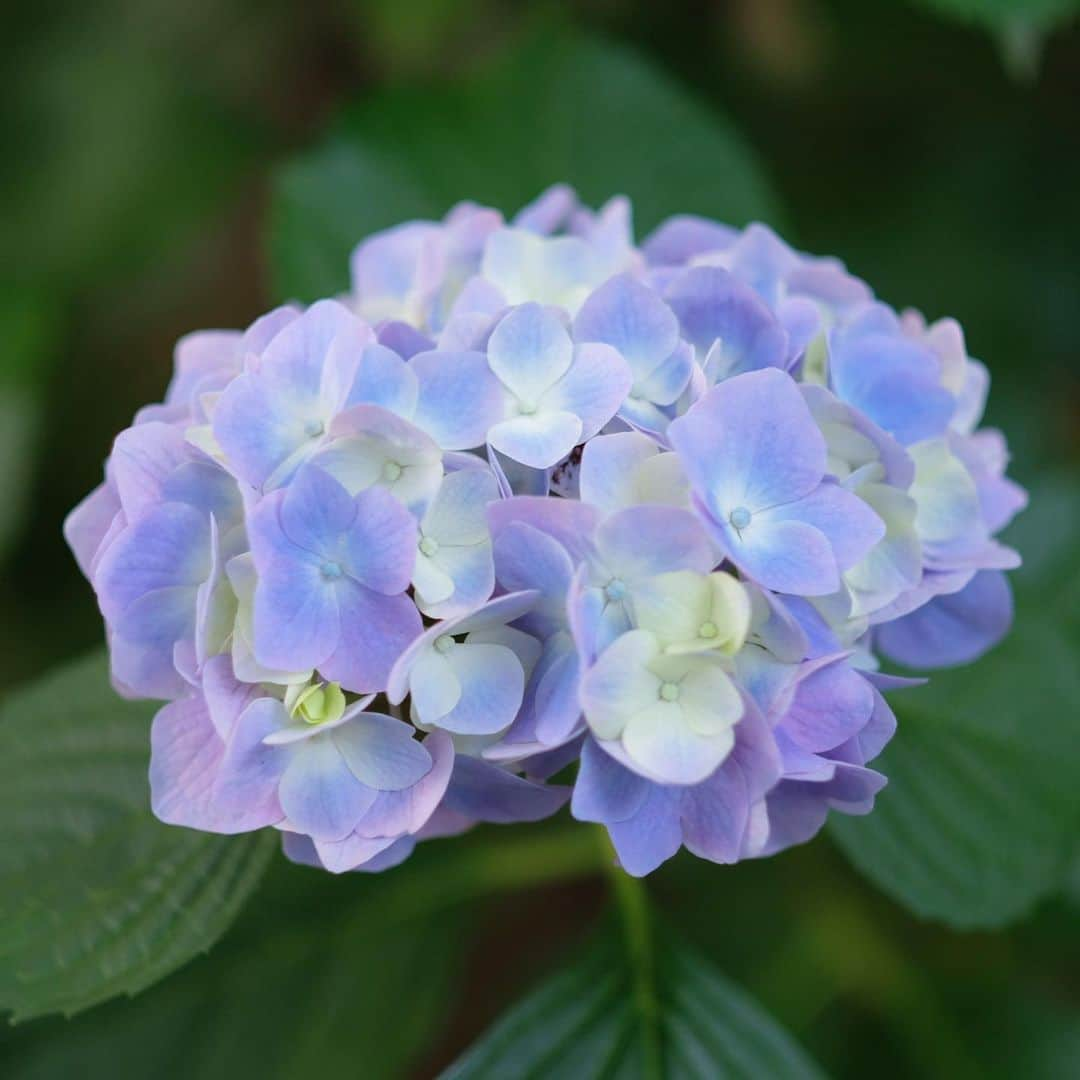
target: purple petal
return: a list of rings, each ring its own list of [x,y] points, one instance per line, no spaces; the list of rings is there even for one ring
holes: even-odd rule
[[[817,488],[826,468],[826,444],[795,382],[778,370],[768,369],[737,376],[709,390],[685,415],[672,423],[667,436],[681,459],[692,486],[716,516],[726,518],[737,506],[754,511],[799,499]]]
[[[625,360],[611,347],[600,344],[583,344],[575,347],[573,362],[566,374],[541,398],[542,408],[570,412],[581,419],[581,433],[577,441],[591,438],[614,416],[625,399],[634,379]]]
[[[696,348],[701,359],[712,353],[713,363],[720,363],[716,370],[708,372],[712,383],[748,372],[772,367],[786,368],[788,360],[787,336],[768,307],[754,291],[727,271],[718,267],[701,266],[690,269],[668,288],[665,299],[679,320],[682,336]],[[719,355],[712,348],[717,339],[722,343]]]
[[[571,813],[577,820],[608,824],[632,818],[642,807],[647,797],[651,782],[626,768],[598,746],[593,738],[587,738],[582,748],[579,771],[575,782],[571,805]]]
[[[1012,624],[1013,606],[1011,590],[1005,575],[997,571],[983,571],[976,574],[966,586],[958,592],[937,596],[911,613],[895,621],[876,627],[876,643],[882,652],[897,662],[914,668],[939,668],[970,663],[1000,642]]]
[[[327,737],[310,739],[298,745],[291,755],[278,789],[279,800],[291,827],[318,840],[341,840],[351,833],[373,803],[377,793],[357,780],[333,742]]]
[[[254,829],[277,823],[285,815],[278,800],[278,786],[291,756],[286,749],[265,744],[265,738],[288,723],[285,707],[275,699],[263,697],[251,703],[241,714],[232,729],[213,782],[213,803],[215,811],[234,826],[230,831]]]
[[[504,389],[489,367],[485,354],[478,352],[426,352],[415,357],[410,364],[419,381],[419,396],[413,422],[428,433],[443,450],[466,450],[485,445],[489,429],[505,417],[506,397]]]
[[[570,795],[570,788],[538,784],[524,779],[495,764],[458,754],[443,805],[454,814],[473,820],[499,824],[538,821],[550,816],[565,804]]]
[[[674,350],[679,340],[679,326],[677,318],[655,292],[628,274],[621,274],[611,279],[591,294],[575,318],[573,326],[574,339],[579,342],[600,342],[612,346],[630,366],[636,380],[651,374]]]
[[[422,744],[413,738],[414,730],[409,724],[382,714],[361,712],[348,723],[334,729],[330,736],[349,768],[360,782],[378,791],[397,791],[414,786],[432,769],[432,758]]]
[[[326,679],[339,682],[345,688],[358,693],[381,691],[386,687],[392,667],[410,643],[421,634],[423,627],[421,618],[411,599],[407,595],[387,596],[374,592],[355,582],[343,582],[337,599],[340,622],[340,634],[331,653],[315,665]]]

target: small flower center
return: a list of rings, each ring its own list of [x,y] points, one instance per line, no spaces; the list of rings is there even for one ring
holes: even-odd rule
[[[310,726],[338,720],[344,713],[346,705],[345,696],[338,683],[311,683],[298,694],[290,709],[290,715],[297,716]]]
[[[452,636],[445,634],[435,639],[434,646],[439,653],[444,654],[448,653],[456,644]]]
[[[618,602],[624,599],[626,592],[626,587],[624,582],[618,578],[612,578],[604,588],[604,592],[607,599],[612,602]]]
[[[385,483],[394,483],[401,477],[403,469],[401,465],[394,461],[388,461],[384,463],[382,470],[382,478]]]
[[[738,506],[729,513],[729,523],[737,530],[741,530],[746,528],[751,522],[751,512],[744,506]]]
[[[420,539],[418,546],[419,550],[424,556],[431,557],[435,555],[439,549],[439,545],[436,540],[427,536],[425,536]]]
[[[673,702],[679,699],[680,689],[677,683],[668,681],[661,684],[659,691],[659,695],[660,699],[666,702]]]
[[[307,422],[304,427],[304,432],[307,437],[311,438],[315,438],[322,435],[326,429],[322,421],[314,419]]]
[[[715,638],[718,634],[718,629],[715,623],[710,620],[705,622],[699,627],[698,634],[701,639],[710,639]]]
[[[322,564],[320,570],[321,576],[328,581],[338,580],[341,577],[343,572],[341,567],[337,562],[331,561],[327,561]]]
[[[529,416],[534,415],[537,411],[537,406],[531,402],[519,401],[517,405],[517,411],[519,415]]]

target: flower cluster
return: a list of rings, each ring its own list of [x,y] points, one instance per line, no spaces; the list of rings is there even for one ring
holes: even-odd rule
[[[626,871],[644,875],[682,848],[721,864],[770,853],[813,836],[829,812],[867,813],[885,779],[868,766],[896,728],[882,692],[914,681],[880,673],[878,656],[915,668],[971,662],[1006,633],[1012,613],[1005,571],[1019,559],[994,539],[1026,498],[1005,476],[1007,450],[999,432],[978,428],[989,379],[954,321],[894,312],[836,260],[799,254],[761,224],[740,231],[688,215],[671,219],[636,247],[624,198],[592,213],[560,185],[507,221],[495,210],[462,203],[442,221],[409,222],[363,241],[353,254],[351,295],[273,311],[242,332],[196,332],[180,341],[165,402],[142,410],[115,442],[102,485],[69,515],[65,534],[96,594],[107,628],[114,682],[122,693],[168,700],[152,726],[153,809],[163,821],[224,833],[277,827],[289,857],[335,870],[379,870],[406,858],[418,839],[461,832],[476,822],[537,821],[569,802],[574,818],[605,825]]]

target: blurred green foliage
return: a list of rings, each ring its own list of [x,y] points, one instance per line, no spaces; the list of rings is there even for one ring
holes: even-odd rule
[[[1021,5],[963,0],[669,2],[589,0],[563,6],[552,30],[547,5],[504,6],[489,0],[307,4],[112,0],[92,7],[55,1],[14,13],[4,63],[3,279],[0,283],[0,461],[23,485],[0,490],[0,670],[9,686],[100,640],[94,603],[58,536],[63,513],[97,481],[111,435],[166,384],[172,340],[195,325],[242,325],[284,293],[305,297],[344,284],[346,239],[410,213],[440,214],[455,197],[491,198],[509,210],[553,179],[576,179],[595,200],[634,176],[639,226],[683,208],[779,219],[793,243],[842,256],[890,302],[957,316],[996,379],[989,419],[1008,430],[1018,479],[1033,486],[1035,504],[1013,531],[1028,564],[1017,577],[1019,634],[972,671],[941,676],[938,687],[895,696],[903,727],[885,766],[896,774],[878,815],[835,832],[877,885],[860,876],[827,837],[779,858],[726,870],[681,857],[648,882],[649,893],[716,970],[743,986],[834,1076],[1065,1078],[1080,1073],[1080,942],[1075,764],[1080,438],[1076,314],[1080,293],[1080,36],[1063,0]],[[554,826],[429,846],[391,876],[334,878],[274,861],[270,874],[218,947],[134,1000],[115,999],[68,1021],[50,1017],[0,1031],[0,1076],[26,1078],[265,1075],[434,1076],[561,959],[574,959],[602,901],[592,835]],[[1039,29],[1038,65],[1017,81],[992,39],[1019,26]],[[0,722],[8,748],[36,725],[65,732],[64,716],[37,718],[13,701]],[[911,915],[890,896],[935,917],[970,903],[969,927],[1021,919],[994,933],[951,930]],[[567,44],[565,20],[602,33],[620,46],[613,55]],[[658,91],[638,94],[631,46],[666,73]],[[545,120],[534,133],[513,110],[522,93],[546,94]],[[9,754],[5,816],[20,827],[20,759]],[[940,845],[931,862],[904,844],[900,818]],[[532,67],[506,70],[519,36],[540,32]],[[262,227],[273,226],[274,288],[266,286]],[[953,733],[948,755],[933,752],[937,725]],[[54,785],[57,806],[77,774],[68,766]],[[267,195],[269,172],[288,160],[273,197]],[[300,259],[289,231],[318,245]],[[540,886],[548,869],[571,884]]]
[[[465,199],[513,211],[555,182],[571,183],[589,205],[599,206],[615,193],[632,198],[636,228],[643,234],[672,212],[699,213],[742,224],[754,219],[777,221],[779,210],[761,170],[735,129],[631,54],[564,33],[538,35],[469,81],[447,87],[398,89],[368,98],[346,112],[326,146],[286,167],[278,182],[271,215],[271,247],[278,296],[310,300],[348,289],[348,255],[357,238],[413,217],[441,217],[452,204]]]

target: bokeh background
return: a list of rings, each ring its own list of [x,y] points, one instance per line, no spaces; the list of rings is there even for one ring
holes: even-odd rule
[[[166,386],[175,338],[194,327],[242,326],[285,296],[269,255],[282,167],[317,146],[345,108],[405,91],[414,108],[438,107],[441,85],[511,56],[522,40],[560,50],[572,31],[627,46],[694,97],[747,147],[785,237],[806,250],[839,255],[890,303],[958,317],[995,380],[989,419],[1009,432],[1016,476],[1036,492],[1036,509],[1016,527],[1015,542],[1075,572],[1080,501],[1080,29],[1067,0],[1031,4],[833,0],[592,0],[548,6],[479,0],[248,2],[241,0],[46,0],[8,12],[2,70],[0,205],[0,680],[8,688],[100,642],[100,617],[59,533],[64,513],[96,483],[113,435]],[[0,1031],[0,1074],[6,1078],[240,1075],[409,1076],[433,1076],[561,956],[573,954],[604,902],[604,883],[585,875],[568,883],[481,899],[464,893],[420,925],[395,917],[404,889],[364,887],[280,865],[219,947],[135,1001],[114,1001],[71,1020],[43,1020]],[[835,1077],[1071,1077],[1080,1075],[1080,861],[1070,884],[1002,931],[958,932],[911,915],[858,873],[827,835],[780,858],[731,870],[678,859],[650,884],[661,905],[731,978],[745,986]],[[1000,708],[1030,708],[1048,674],[1036,661],[1009,681]],[[454,889],[437,850],[422,855],[412,889]],[[1079,643],[1075,573],[1061,583],[1060,631]],[[542,828],[530,840],[540,861],[552,855]],[[618,104],[619,83],[591,88]],[[497,144],[485,156],[485,168],[499,170]],[[664,161],[655,161],[655,189],[662,192]]]

